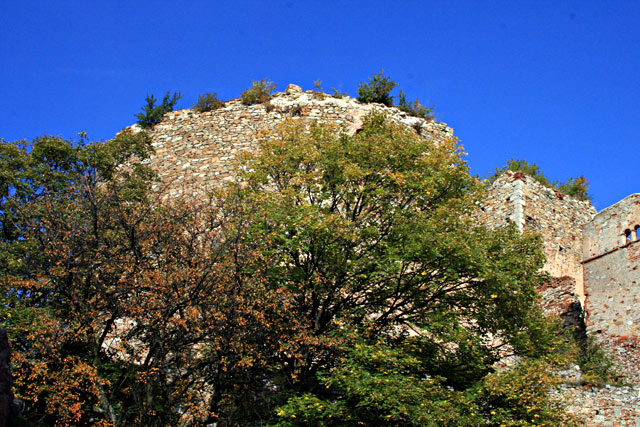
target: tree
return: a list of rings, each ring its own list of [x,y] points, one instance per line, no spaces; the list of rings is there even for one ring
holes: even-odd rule
[[[179,99],[182,97],[180,93],[174,92],[173,96],[170,96],[170,92],[167,92],[163,98],[161,105],[156,106],[157,101],[153,95],[147,95],[145,99],[146,103],[147,104],[140,108],[144,111],[135,115],[138,120],[138,124],[144,129],[149,129],[161,121],[163,117],[167,112],[171,112]]]
[[[393,106],[393,99],[390,92],[396,87],[397,83],[389,78],[390,77],[384,75],[384,71],[381,69],[379,74],[374,73],[368,82],[362,83],[364,82],[359,83],[357,92],[359,101],[367,103],[381,103],[389,107]]]
[[[276,84],[264,78],[258,81],[253,81],[251,87],[242,92],[241,97],[243,105],[251,105],[264,103],[268,103],[271,98],[271,93],[275,90]]]
[[[3,230],[0,328],[7,328],[14,353],[15,394],[27,402],[26,419],[36,424],[114,425],[266,425],[309,419],[310,423],[428,424],[440,422],[475,425],[513,417],[525,426],[524,412],[514,409],[521,401],[543,409],[544,420],[559,419],[536,388],[526,400],[518,400],[523,385],[548,378],[516,372],[505,380],[493,374],[495,362],[514,354],[534,365],[558,348],[559,338],[537,309],[535,287],[544,279],[539,238],[509,228],[488,230],[471,220],[482,188],[463,162],[461,148],[454,139],[435,144],[375,113],[365,118],[361,132],[349,136],[335,126],[288,122],[262,137],[260,153],[244,158],[245,179],[222,190],[209,200],[163,202],[150,191],[154,176],[143,161],[152,148],[145,133],[125,132],[105,144],[75,143],[49,138],[3,146],[1,161]]]
[[[256,245],[255,273],[264,278],[267,288],[286,291],[290,296],[287,317],[281,316],[280,324],[291,322],[288,344],[278,368],[284,380],[283,388],[297,395],[289,403],[296,406],[302,396],[329,397],[323,375],[337,374],[345,349],[361,339],[369,346],[381,340],[394,351],[411,342],[412,356],[422,361],[416,378],[439,378],[428,386],[464,391],[476,386],[493,370],[493,363],[510,354],[533,359],[547,354],[559,342],[537,309],[535,287],[541,282],[543,259],[539,238],[529,234],[520,235],[512,228],[489,230],[471,220],[481,189],[469,172],[455,139],[435,144],[387,121],[383,115],[373,114],[366,118],[361,132],[348,136],[329,126],[285,123],[260,143],[260,154],[247,158],[249,171],[241,203],[252,207],[250,237]]]
[[[46,249],[72,229],[78,222],[78,216],[67,216],[68,223],[59,223],[59,228],[47,227],[52,218],[64,215],[81,200],[92,198],[100,176],[114,175],[114,162],[120,163],[134,155],[142,155],[149,150],[147,134],[123,133],[119,138],[103,146],[89,145],[82,139],[76,144],[53,137],[36,138],[30,145],[24,142],[3,145],[3,154],[0,166],[3,178],[2,210],[3,214],[2,269],[3,303],[0,309],[0,320],[7,329],[12,340],[17,393],[27,401],[36,419],[50,421],[49,414],[56,413],[59,420],[77,423],[83,402],[95,398],[100,381],[93,366],[84,359],[75,334],[78,322],[85,319],[55,315],[57,309],[74,314],[71,307],[86,306],[87,300],[72,301],[67,307],[51,285],[51,277],[62,273],[64,264],[50,264],[57,260]],[[124,195],[141,195],[135,190],[139,182],[133,177],[143,170],[134,165],[119,175]],[[73,277],[74,271],[67,271],[67,278]],[[75,212],[85,217],[85,213],[76,208]],[[84,245],[72,249],[82,251]],[[66,251],[69,257],[75,252]]]
[[[434,107],[426,107],[421,104],[417,98],[414,102],[409,102],[406,98],[406,94],[401,90],[398,96],[397,108],[403,111],[412,116],[422,118],[433,119],[432,110],[433,112]]]
[[[246,274],[241,266],[251,254],[243,250],[243,229],[221,227],[229,220],[219,215],[217,205],[161,205],[149,194],[152,175],[142,162],[151,148],[146,134],[126,132],[106,144],[75,145],[58,139],[38,139],[29,147],[19,144],[6,149],[2,171],[19,163],[24,167],[14,181],[5,183],[4,211],[12,221],[3,246],[3,303],[0,309],[0,324],[9,330],[15,357],[14,366],[16,394],[28,403],[27,419],[38,424],[162,425],[218,419],[223,406],[231,409],[229,389],[246,396],[237,406],[250,405],[251,390],[263,390],[262,378],[255,371],[264,364],[259,355],[275,353],[264,349],[274,344],[262,332],[270,330],[261,320],[271,300],[267,295],[253,302],[261,282],[246,277],[240,287],[237,278]]]
[[[573,197],[579,200],[586,201],[590,201],[592,196],[588,193],[589,185],[590,185],[586,178],[582,175],[576,178],[570,177],[566,183],[558,183],[557,187],[559,191],[563,193]]]
[[[198,102],[191,107],[198,112],[206,112],[215,110],[224,107],[224,102],[218,98],[217,93],[212,93],[208,92],[203,94],[198,95]]]
[[[424,377],[424,360],[416,356],[410,339],[400,345],[390,346],[378,341],[369,345],[360,342],[345,351],[346,355],[332,371],[319,375],[324,392],[306,393],[292,398],[276,411],[277,419],[273,424],[280,427],[338,425],[356,426],[360,425],[447,426],[512,425],[522,426],[553,425],[575,426],[579,425],[571,416],[558,410],[557,403],[549,395],[549,388],[555,386],[555,380],[550,373],[551,365],[543,360],[532,361],[528,360],[511,369],[487,375],[481,381],[462,391],[444,386],[441,378]]]

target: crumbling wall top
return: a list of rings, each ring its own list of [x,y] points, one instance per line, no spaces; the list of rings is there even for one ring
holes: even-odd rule
[[[213,111],[200,113],[193,110],[183,110],[167,113],[161,122],[155,126],[150,133],[155,152],[148,162],[158,174],[160,181],[153,189],[166,198],[181,196],[199,198],[227,181],[236,179],[238,175],[234,162],[242,151],[256,152],[261,131],[273,128],[287,119],[298,120],[316,120],[336,123],[343,126],[346,132],[353,133],[361,128],[363,117],[374,110],[383,111],[390,119],[407,126],[425,138],[440,141],[453,137],[453,130],[444,123],[439,123],[427,118],[413,117],[397,109],[378,104],[364,104],[347,96],[336,97],[314,91],[303,92],[298,86],[289,85],[286,92],[275,93],[268,104],[244,105],[240,99],[228,100],[223,107]]]

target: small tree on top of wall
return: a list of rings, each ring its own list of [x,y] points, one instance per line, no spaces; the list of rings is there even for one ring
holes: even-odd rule
[[[172,97],[169,92],[167,92],[163,98],[161,105],[156,105],[157,99],[152,95],[146,95],[146,104],[141,108],[143,112],[135,115],[138,120],[138,124],[145,129],[149,129],[161,121],[163,116],[168,112],[172,111],[177,102],[182,96],[179,92],[174,92]]]
[[[252,105],[257,104],[266,103],[270,100],[273,90],[275,90],[276,84],[275,83],[263,78],[262,80],[252,82],[252,86],[244,91],[241,95],[242,103],[245,105]]]
[[[381,103],[389,107],[393,106],[393,97],[389,94],[397,85],[397,83],[389,78],[390,77],[384,75],[384,71],[381,69],[379,74],[374,73],[367,83],[360,82],[357,93],[359,101],[367,103]]]

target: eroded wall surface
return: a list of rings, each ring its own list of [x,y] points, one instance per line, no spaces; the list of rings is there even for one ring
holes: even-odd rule
[[[481,219],[490,226],[499,226],[511,221],[521,230],[530,230],[540,234],[543,238],[545,255],[547,260],[543,269],[555,277],[569,276],[576,281],[576,291],[582,298],[583,294],[582,267],[582,226],[591,220],[596,213],[590,202],[580,201],[544,186],[526,175],[508,171],[493,183],[489,190],[486,202],[480,215]]]
[[[633,230],[640,222],[640,194],[635,194],[602,211],[589,223],[584,227],[584,276],[586,296],[586,321],[588,333],[599,341],[614,358],[625,374],[636,380],[640,380],[640,271],[640,242],[634,232],[629,238],[625,238],[625,230]]]
[[[637,239],[633,232],[636,226],[640,226],[640,194],[632,194],[621,201],[603,210],[594,217],[592,221],[585,225],[584,232],[584,256],[585,260],[602,255],[609,251],[613,250],[629,242]],[[630,230],[632,237],[628,242],[624,235],[626,230]]]
[[[154,189],[166,198],[180,196],[201,197],[224,182],[237,178],[235,161],[242,151],[255,152],[260,132],[273,128],[287,119],[300,120],[319,120],[336,123],[343,126],[347,132],[354,132],[361,127],[363,117],[373,110],[382,111],[398,122],[407,125],[424,137],[438,141],[453,137],[453,130],[445,124],[410,116],[394,108],[389,108],[379,104],[362,104],[352,98],[346,97],[338,98],[310,91],[304,92],[296,85],[289,85],[286,92],[275,94],[269,105],[263,104],[246,106],[238,99],[226,102],[224,107],[214,111],[201,113],[191,110],[183,110],[169,113],[150,132],[156,153],[148,162],[157,171],[161,181]]]

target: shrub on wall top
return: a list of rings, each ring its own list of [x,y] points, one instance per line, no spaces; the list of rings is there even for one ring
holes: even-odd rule
[[[208,92],[203,94],[198,95],[198,102],[193,105],[193,109],[198,112],[203,112],[212,111],[223,107],[225,102],[218,98],[217,93],[212,93]]]
[[[405,94],[400,90],[398,98],[397,108],[403,111],[412,116],[428,119],[433,119],[432,111],[434,107],[426,107],[421,104],[418,99],[412,102],[408,101]]]
[[[372,79],[371,77],[367,83],[360,82],[358,89],[358,100],[367,103],[381,103],[392,108],[393,104],[393,99],[390,93],[396,86],[398,84],[383,74],[382,68],[379,74],[374,73]]]
[[[242,103],[245,105],[252,105],[256,104],[265,103],[269,101],[271,97],[271,94],[275,88],[276,84],[264,78],[259,81],[253,81],[252,86],[244,91],[241,95]]]
[[[143,112],[135,115],[138,120],[137,122],[143,129],[149,129],[161,121],[163,116],[168,112],[173,111],[173,108],[177,102],[182,96],[179,92],[174,92],[173,96],[170,96],[170,92],[167,92],[163,98],[162,103],[156,106],[156,100],[153,94],[146,96],[146,102],[147,104],[142,107]]]

